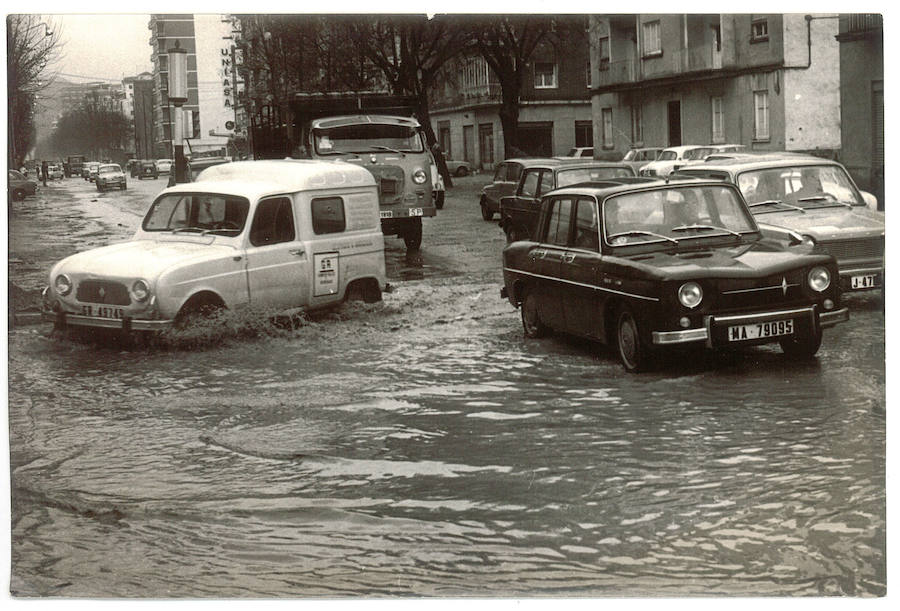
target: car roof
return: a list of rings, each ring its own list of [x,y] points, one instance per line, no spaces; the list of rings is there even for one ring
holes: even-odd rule
[[[327,128],[338,127],[363,123],[395,125],[410,127],[420,127],[420,123],[415,119],[407,117],[403,117],[387,115],[369,114],[361,114],[357,115],[348,115],[318,119],[312,121],[311,128]]]
[[[338,160],[260,160],[256,161],[239,161],[214,165],[203,170],[194,182],[177,185],[166,190],[200,192],[219,191],[244,195],[256,198],[271,194],[342,187],[376,186],[375,180],[372,174],[363,167]]]
[[[122,168],[118,165],[120,164],[110,163],[106,163],[108,164],[100,164],[100,168],[112,167],[121,169]]]
[[[780,154],[752,154],[709,162],[683,168],[680,170],[722,170],[731,172],[748,169],[761,169],[793,166],[840,165],[834,161],[809,155],[789,153]]]
[[[681,146],[676,146],[664,148],[663,151],[683,152],[700,148],[708,148],[712,145],[679,145]]]
[[[635,177],[607,179],[596,182],[580,183],[560,188],[549,193],[556,195],[562,195],[566,194],[579,195],[587,194],[595,196],[598,200],[616,194],[656,189],[661,187],[682,185],[715,186],[720,187],[724,184],[719,180],[677,176],[668,180],[659,178],[645,177]]]

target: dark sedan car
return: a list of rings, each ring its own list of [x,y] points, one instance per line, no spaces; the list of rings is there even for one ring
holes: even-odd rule
[[[776,154],[716,161],[680,168],[679,174],[725,180],[739,187],[756,219],[761,225],[778,227],[804,241],[816,252],[830,253],[837,259],[843,291],[860,291],[883,288],[884,272],[885,224],[884,214],[875,210],[876,204],[872,195],[859,191],[844,167],[839,163],[815,157],[792,154]]]
[[[151,178],[155,179],[159,177],[159,172],[154,161],[150,160],[141,160],[136,166],[136,177],[140,180],[146,178]]]
[[[8,198],[12,201],[21,201],[27,196],[36,194],[37,188],[37,182],[29,179],[23,174],[16,170],[8,170]]]
[[[718,182],[687,179],[601,187],[585,185],[560,189],[545,196],[534,240],[512,242],[503,251],[504,297],[521,310],[525,336],[536,337],[554,329],[615,345],[626,371],[638,371],[648,368],[665,348],[682,347],[734,348],[777,342],[788,357],[811,358],[819,349],[823,329],[848,319],[848,310],[842,307],[836,262],[830,255],[814,254],[802,247],[788,248],[778,241],[764,238],[736,186]]]

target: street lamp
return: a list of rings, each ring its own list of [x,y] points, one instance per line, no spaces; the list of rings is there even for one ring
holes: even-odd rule
[[[180,41],[176,40],[175,47],[167,50],[168,58],[168,99],[175,107],[173,132],[172,136],[173,141],[175,168],[175,183],[182,183],[187,182],[187,164],[184,154],[183,138],[184,134],[182,105],[188,100],[187,65],[187,50],[180,47]]]

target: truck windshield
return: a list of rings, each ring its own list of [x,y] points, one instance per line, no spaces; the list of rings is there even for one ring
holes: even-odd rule
[[[367,124],[347,125],[324,129],[316,129],[314,141],[317,155],[335,155],[343,153],[356,153],[383,152],[387,149],[407,153],[421,153],[425,150],[419,131],[415,128],[407,126],[390,124]]]
[[[246,198],[230,195],[206,193],[169,193],[158,198],[148,212],[141,227],[146,231],[179,231],[203,233],[213,232],[225,235],[236,235],[242,231],[249,211],[249,202]]]

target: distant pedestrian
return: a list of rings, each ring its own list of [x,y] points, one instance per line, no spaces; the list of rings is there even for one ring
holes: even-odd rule
[[[41,179],[44,187],[48,186],[47,185],[48,173],[48,165],[47,161],[41,161]]]

